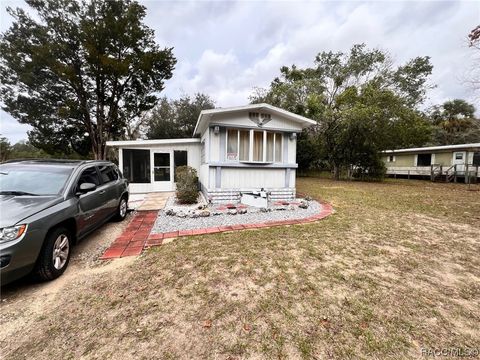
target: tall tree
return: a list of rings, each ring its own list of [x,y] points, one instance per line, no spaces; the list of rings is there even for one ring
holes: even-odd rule
[[[268,89],[257,89],[251,98],[252,102],[268,102],[294,112],[318,120],[318,126],[312,130],[312,135],[319,138],[317,143],[321,145],[321,153],[335,172],[335,178],[339,177],[340,169],[353,165],[360,166],[359,159],[364,159],[367,152],[370,160],[379,165],[378,159],[373,159],[380,150],[408,145],[420,145],[429,139],[429,124],[415,108],[424,100],[426,92],[429,87],[428,80],[432,67],[428,57],[415,58],[395,68],[386,53],[377,49],[369,50],[364,44],[354,45],[348,53],[338,52],[322,52],[317,55],[313,66],[301,69],[295,66],[281,68],[281,77],[274,80]],[[299,152],[303,151],[299,145]]]
[[[188,95],[184,95],[176,100],[169,100],[165,97],[161,99],[159,104],[155,107],[146,120],[146,134],[148,139],[178,138],[191,137],[201,111],[214,108],[216,103],[206,94],[198,93],[192,97]]]
[[[430,116],[435,127],[434,130],[433,142],[438,145],[461,144],[461,143],[480,142],[480,119],[475,118],[475,106],[461,99],[455,99],[450,101],[447,101],[440,106],[437,106],[432,109]]]
[[[5,137],[0,137],[0,162],[2,162],[8,159],[11,151],[11,145],[7,138]]]
[[[171,78],[176,61],[170,48],[161,49],[154,41],[154,32],[143,23],[145,7],[131,0],[90,1],[59,0],[25,0],[35,14],[31,16],[25,10],[8,8],[8,12],[14,19],[13,25],[0,37],[0,97],[4,104],[3,108],[21,123],[29,124],[34,128],[29,133],[29,139],[33,145],[51,153],[55,151],[86,153],[91,151],[96,159],[104,159],[106,155],[106,141],[123,137],[129,124],[146,111],[154,107],[158,100],[156,94],[164,89],[164,80]]]

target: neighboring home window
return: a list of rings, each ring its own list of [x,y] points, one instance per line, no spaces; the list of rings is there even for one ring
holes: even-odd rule
[[[395,156],[391,155],[389,155],[388,158],[388,162],[395,162],[396,158],[395,160]]]
[[[472,164],[475,166],[480,166],[480,152],[475,152],[473,155],[473,160]]]
[[[227,129],[227,142],[226,147],[227,155],[226,157],[227,161],[242,161],[265,162],[282,162],[283,146],[283,137],[282,133],[278,133],[261,130],[247,130]]]
[[[418,154],[417,161],[417,166],[430,166],[431,164],[431,162],[432,154]]]
[[[455,159],[458,160],[463,160],[463,153],[459,152],[457,153],[455,153]]]

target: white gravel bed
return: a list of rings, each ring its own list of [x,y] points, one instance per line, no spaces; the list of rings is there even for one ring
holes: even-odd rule
[[[157,219],[152,229],[152,233],[162,233],[183,230],[187,230],[243,224],[255,224],[270,221],[274,221],[291,220],[307,218],[320,212],[322,205],[315,201],[309,201],[309,207],[306,209],[297,208],[294,210],[274,210],[267,212],[262,212],[258,209],[249,207],[246,214],[227,215],[229,214],[213,215],[208,217],[188,218],[182,218],[175,216],[166,216],[163,210],[160,211]]]

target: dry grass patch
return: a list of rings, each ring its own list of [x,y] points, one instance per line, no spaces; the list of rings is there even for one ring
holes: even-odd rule
[[[434,184],[427,182],[388,181],[384,183],[335,182],[313,178],[299,179],[299,191],[333,202],[337,214],[313,224],[185,238],[152,250],[139,258],[126,270],[105,274],[82,284],[70,287],[36,319],[36,325],[13,337],[2,337],[0,345],[9,359],[34,358],[202,358],[236,359],[249,358],[420,358],[420,347],[479,347],[480,321],[480,192],[468,192],[462,184]],[[7,313],[16,304],[10,304],[4,308]]]

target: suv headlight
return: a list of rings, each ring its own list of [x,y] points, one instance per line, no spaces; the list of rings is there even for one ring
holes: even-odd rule
[[[18,239],[24,235],[26,231],[27,227],[26,223],[21,225],[18,225],[10,227],[8,227],[0,229],[0,243],[11,241]]]

